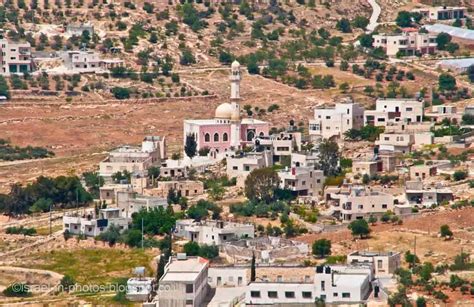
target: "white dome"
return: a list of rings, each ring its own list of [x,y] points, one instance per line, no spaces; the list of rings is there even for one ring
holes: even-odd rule
[[[240,67],[240,63],[236,60],[234,60],[231,65],[231,68],[234,69],[239,69]]]
[[[233,111],[231,104],[227,103],[222,103],[216,108],[215,113],[215,118],[224,119],[231,119]]]

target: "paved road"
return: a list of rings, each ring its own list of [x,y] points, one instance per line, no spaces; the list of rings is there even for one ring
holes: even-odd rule
[[[372,16],[371,14],[369,25],[365,28],[367,29],[366,33],[371,33],[375,30],[378,25],[378,20],[381,13],[381,9],[380,5],[375,1],[377,0],[368,0],[368,1],[372,8]]]

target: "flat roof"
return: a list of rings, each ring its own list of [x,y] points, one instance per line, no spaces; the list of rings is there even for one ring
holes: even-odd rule
[[[193,281],[198,277],[199,273],[197,272],[189,272],[185,273],[181,272],[180,273],[172,272],[167,272],[162,278],[160,281]]]

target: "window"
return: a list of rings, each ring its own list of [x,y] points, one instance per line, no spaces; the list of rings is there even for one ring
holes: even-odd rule
[[[338,297],[338,293],[336,292],[334,292],[333,295],[333,297]]]
[[[387,204],[382,204],[382,209],[387,209]]]
[[[228,141],[228,135],[229,134],[225,133],[223,135],[223,140],[224,142]]]
[[[214,142],[219,142],[219,134],[217,133],[215,133],[213,138]]]
[[[186,284],[186,293],[193,293],[193,284]]]
[[[285,298],[295,298],[295,292],[291,291],[286,291],[285,294]]]
[[[304,291],[302,293],[302,297],[305,298],[312,298],[312,292]]]
[[[260,291],[251,291],[250,294],[252,298],[260,298]]]
[[[377,263],[377,267],[378,269],[382,269],[383,267],[383,261],[382,260],[378,260]]]
[[[363,209],[363,205],[358,205],[358,209]]]
[[[205,136],[205,142],[210,142],[210,137],[209,133],[206,133]]]
[[[277,291],[268,291],[268,298],[278,298],[278,294]]]
[[[238,166],[233,166],[232,169],[234,170],[238,170]]]
[[[350,296],[351,298],[350,293],[344,293],[343,291],[342,296],[344,298],[350,298]]]
[[[325,281],[321,281],[321,291],[325,291]]]
[[[186,300],[186,306],[191,305],[192,307],[193,303],[193,300],[192,299],[190,300]]]

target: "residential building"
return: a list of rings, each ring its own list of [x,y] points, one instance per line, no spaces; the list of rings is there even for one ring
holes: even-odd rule
[[[247,268],[241,267],[210,267],[208,271],[208,281],[209,285],[213,288],[224,287],[242,287],[248,284],[247,272]]]
[[[120,192],[129,192],[133,191],[132,185],[127,183],[128,184],[115,184],[111,183],[109,184],[105,184],[101,187],[99,189],[99,194],[100,200],[101,202],[105,202],[108,204],[115,204],[117,200],[117,193]]]
[[[245,118],[241,119],[240,112],[240,87],[241,75],[240,64],[235,60],[231,66],[231,74],[230,78],[231,84],[231,103],[222,103],[216,108],[214,119],[192,120],[185,120],[184,125],[183,142],[185,145],[187,136],[193,135],[197,144],[197,150],[204,148],[210,148],[212,156],[216,157],[218,154],[222,154],[230,150],[236,150],[248,144],[252,144],[257,136],[263,137],[269,135],[269,123],[251,118]]]
[[[31,46],[28,42],[22,43],[16,42],[12,42],[0,37],[0,75],[4,75],[8,76],[11,74],[23,73],[28,72],[28,73],[33,71],[33,63],[31,55]]]
[[[409,56],[428,54],[434,54],[437,49],[436,35],[421,33],[416,29],[413,31],[406,31],[402,33],[392,34],[377,34],[373,36],[374,43],[372,44],[376,48],[383,48],[389,57],[393,57],[398,55]]]
[[[255,229],[253,224],[244,224],[222,221],[207,220],[198,222],[191,219],[184,220],[179,220],[176,222],[175,235],[200,244],[217,245],[224,244],[225,242],[238,240],[242,238],[254,238]]]
[[[379,147],[379,152],[388,152],[401,153],[405,154],[410,152],[413,144],[414,144],[414,137],[412,134],[398,133],[381,133],[379,136],[379,140],[375,141],[375,145]]]
[[[420,13],[423,17],[430,21],[442,21],[446,20],[451,21],[458,19],[463,19],[467,17],[466,13],[467,9],[464,7],[457,7],[440,6],[436,7],[432,7],[416,8],[411,11],[415,13]]]
[[[208,278],[208,274],[209,264],[208,260],[200,257],[189,257],[184,254],[179,254],[175,257],[171,256],[164,270],[164,275],[160,278],[157,296],[159,307],[199,307],[204,306],[204,302],[209,291]]]
[[[302,138],[301,132],[288,130],[288,131],[279,133],[268,136],[258,136],[255,140],[255,148],[259,151],[266,150],[272,152],[273,157],[272,158],[274,162],[279,163],[285,163],[285,159],[289,160],[292,153],[296,152],[301,150]]]
[[[175,180],[181,180],[185,178],[187,178],[189,169],[189,164],[185,163],[185,161],[181,160],[175,160],[169,159],[162,163],[162,164],[160,168],[160,177]]]
[[[155,286],[155,278],[151,277],[135,277],[127,280],[126,298],[130,301],[137,302],[148,302],[152,298],[151,296]]]
[[[321,193],[324,184],[325,178],[324,174],[322,170],[315,170],[314,167],[290,167],[292,168],[283,170],[277,172],[280,179],[280,187],[283,189],[287,189],[291,191],[298,196],[317,196]]]
[[[166,208],[168,205],[167,199],[163,197],[158,197],[152,196],[142,195],[136,192],[130,191],[117,192],[117,207],[121,209],[121,216],[131,219],[133,214],[138,212],[142,210],[149,210],[161,207]]]
[[[310,167],[315,169],[319,167],[320,158],[319,157],[319,148],[317,148],[317,149],[306,152],[294,153],[291,154],[291,166],[294,167]]]
[[[335,187],[327,188],[326,192],[326,199],[331,208],[331,213],[344,222],[350,222],[354,220],[366,218],[372,215],[376,216],[381,215],[387,211],[394,209],[394,195],[380,191],[377,191],[367,186],[361,186],[346,184],[341,187]]]
[[[437,105],[433,106],[432,107],[430,112],[425,112],[425,116],[432,119],[436,122],[441,122],[446,119],[451,121],[452,122],[456,123],[460,123],[462,119],[462,113],[458,112],[457,106],[452,104],[445,104],[441,105]]]
[[[308,282],[279,282],[257,281],[248,283],[245,299],[246,306],[269,306],[273,305],[280,306],[287,304],[287,305],[308,306],[314,306],[315,298],[315,287],[314,283]]]
[[[157,181],[157,187],[153,189],[147,189],[145,192],[146,194],[156,196],[167,197],[170,190],[173,190],[185,197],[193,197],[201,195],[204,193],[204,184],[202,181],[192,180],[181,180],[177,181],[174,180],[170,181]]]
[[[398,252],[382,252],[360,251],[356,251],[347,255],[347,264],[350,265],[365,264],[369,263],[373,268],[373,273],[375,277],[391,277],[400,266],[401,264],[401,254]]]
[[[366,110],[364,113],[364,121],[365,125],[386,126],[390,123],[395,123],[399,122],[412,124],[413,123],[421,123],[423,119],[423,109],[424,101],[420,101],[415,99],[405,99],[391,98],[385,99],[379,98],[376,102],[376,110]]]
[[[444,202],[448,202],[454,199],[452,190],[448,187],[444,187],[438,184],[434,186],[425,186],[423,181],[419,180],[407,181],[405,185],[405,196],[408,203],[416,207],[420,206],[425,207],[429,207],[433,205],[438,205]]]
[[[429,160],[420,165],[415,165],[411,166],[409,172],[411,181],[412,180],[420,179],[423,180],[439,175],[439,170],[443,170],[451,168],[453,166],[449,160]]]
[[[363,175],[367,175],[371,177],[375,175],[383,170],[383,164],[382,160],[368,160],[370,161],[362,160],[354,160],[352,164],[352,173],[355,174]]]
[[[329,304],[349,304],[364,303],[370,295],[373,276],[370,264],[364,265],[360,264],[357,266],[319,266],[315,268],[314,278],[306,278],[300,281],[288,280],[284,280],[283,276],[278,281],[259,280],[249,283],[246,293],[245,302],[246,306],[284,306],[288,305],[301,306],[314,306],[316,299],[320,299]]]
[[[251,172],[256,169],[262,168],[269,167],[273,165],[273,155],[271,151],[266,150],[264,151],[250,152],[246,153],[242,152],[239,154],[228,156],[226,159],[226,171],[228,178],[237,178],[237,186],[244,187],[245,180],[250,173]]]
[[[104,209],[100,209],[98,214],[96,217],[95,212],[86,213],[82,215],[75,213],[67,214],[63,216],[63,226],[64,230],[68,230],[71,234],[82,234],[86,236],[95,237],[106,231],[111,225],[114,225],[122,231],[128,229],[128,224],[131,220],[121,216],[120,208],[108,208]]]
[[[310,137],[318,137],[328,139],[332,137],[337,137],[342,138],[345,132],[351,129],[358,129],[362,128],[363,124],[364,108],[356,103],[351,102],[349,103],[336,103],[335,108],[316,108],[314,111],[314,119],[309,120],[309,131]]]
[[[120,67],[124,65],[124,61],[119,59],[109,59],[105,60],[100,58],[99,54],[94,51],[86,51],[78,50],[74,51],[70,50],[68,51],[64,51],[58,52],[58,54],[64,62],[64,66],[70,71],[77,73],[97,73],[106,72],[110,69],[116,67]]]
[[[159,166],[165,157],[166,143],[163,137],[149,136],[144,139],[141,147],[135,146],[122,146],[110,152],[108,157],[99,164],[99,174],[107,181],[111,181],[111,176],[119,171],[122,172],[126,171],[132,174],[146,176],[148,168],[155,166]]]
[[[339,304],[362,303],[369,297],[371,290],[371,283],[374,277],[372,273],[372,268],[370,264],[365,265],[359,264],[356,266],[345,266],[341,265],[329,266],[317,266],[314,284],[315,288],[315,296],[323,300],[327,303]]]

